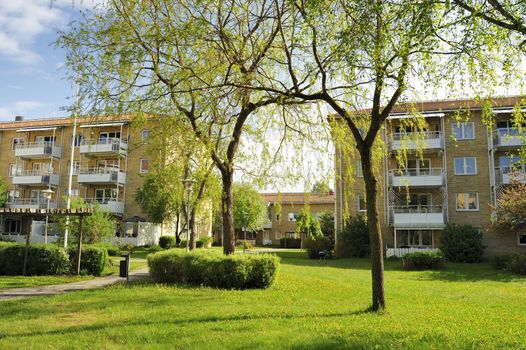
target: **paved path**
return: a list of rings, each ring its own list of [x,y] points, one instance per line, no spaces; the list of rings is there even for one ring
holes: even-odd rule
[[[0,300],[16,298],[29,297],[60,294],[72,291],[102,288],[120,282],[126,282],[126,278],[122,278],[114,275],[110,275],[112,276],[100,277],[91,280],[68,283],[63,284],[49,285],[12,289],[0,290]],[[147,279],[149,277],[148,268],[135,270],[130,272],[130,281],[138,281]]]

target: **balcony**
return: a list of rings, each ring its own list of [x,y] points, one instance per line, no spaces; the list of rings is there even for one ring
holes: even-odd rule
[[[119,138],[98,138],[100,139],[88,140],[83,140],[80,146],[80,153],[87,156],[98,157],[122,157],[126,155],[127,151],[127,144]]]
[[[86,197],[85,202],[89,204],[94,205],[97,203],[99,204],[102,210],[118,215],[123,215],[124,211],[124,202],[120,201],[116,199],[104,198],[106,199],[98,198],[87,198]]]
[[[34,143],[18,144],[15,147],[15,156],[28,159],[39,159],[52,157],[56,158],[60,158],[62,155],[62,147],[56,146],[54,142],[32,142]]]
[[[13,185],[34,186],[59,186],[59,178],[58,174],[40,171],[22,171],[17,173],[13,176],[12,181]]]
[[[417,205],[413,206],[409,205],[410,206],[400,206],[392,208],[393,220],[393,227],[398,228],[442,228],[445,226],[445,214],[444,209],[441,205],[435,206],[431,206]]]
[[[27,199],[10,199],[6,204],[8,208],[19,209],[48,209],[48,203],[46,199],[37,199],[29,198]],[[57,201],[49,201],[49,209],[57,209]]]
[[[85,169],[79,169],[77,173],[78,175],[77,181],[82,184],[113,185],[117,184],[121,185],[125,185],[126,181],[126,173],[117,168],[87,168]]]
[[[441,131],[437,131],[433,132],[395,132],[390,143],[390,150],[395,151],[403,149],[408,150],[415,150],[419,149],[426,150],[439,150],[443,149],[443,137]]]
[[[401,170],[391,170],[389,173],[389,185],[397,187],[407,186],[414,187],[429,187],[444,186],[444,175],[442,169],[438,168],[416,169],[418,168],[408,168]]]
[[[495,183],[498,185],[505,185],[515,183],[526,183],[526,168],[522,167],[518,169],[511,169],[509,167],[505,168],[496,168],[495,173],[495,178],[496,176]]]
[[[526,137],[526,133],[522,132],[515,128],[499,128],[493,131],[493,143],[494,147],[499,148],[517,148],[522,146]]]

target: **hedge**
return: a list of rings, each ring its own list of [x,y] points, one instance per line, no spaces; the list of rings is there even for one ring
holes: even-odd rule
[[[405,254],[402,258],[404,270],[417,270],[436,269],[440,269],[444,267],[445,258],[442,253],[432,252],[416,252]]]
[[[228,289],[240,289],[267,288],[272,284],[276,277],[279,264],[279,258],[273,255],[260,254],[256,255],[230,255],[226,256],[216,251],[192,251],[188,253],[179,249],[172,249],[148,255],[147,260],[151,277],[155,282],[197,285]]]
[[[303,243],[304,247],[307,251],[309,258],[316,259],[320,257],[319,252],[324,251],[329,256],[334,247],[330,238],[322,236],[310,236],[305,239]]]
[[[173,248],[176,246],[176,237],[172,236],[161,236],[159,239],[159,245],[162,249],[166,249]]]
[[[300,248],[301,246],[301,239],[297,238],[280,237],[280,247],[283,248]]]
[[[500,256],[496,256],[493,261],[494,264],[497,269],[501,269],[520,275],[526,275],[526,253],[511,253],[511,254]]]
[[[64,249],[56,246],[48,245],[30,245],[28,253],[27,268],[26,275],[57,275],[66,274],[69,270],[69,259]],[[25,251],[25,245],[20,245],[5,245],[0,248],[0,275],[22,275],[23,271],[23,266]]]
[[[469,225],[447,224],[440,237],[441,243],[441,250],[448,261],[459,262],[476,263],[481,262],[485,247],[482,243],[482,234],[480,231]]]
[[[105,248],[95,247],[83,247],[81,254],[81,261],[80,270],[90,275],[100,276],[103,272],[108,262],[108,253]],[[72,273],[76,273],[77,265],[77,248],[71,248],[68,250],[69,258],[70,262],[71,262],[69,271]]]

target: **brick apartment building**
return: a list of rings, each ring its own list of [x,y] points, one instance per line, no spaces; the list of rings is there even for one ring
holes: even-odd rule
[[[524,139],[512,122],[513,110],[523,97],[495,98],[491,103],[496,122],[490,129],[482,121],[482,103],[472,100],[449,100],[417,103],[416,108],[426,121],[422,142],[418,141],[423,157],[417,156],[414,132],[403,120],[411,116],[409,106],[399,105],[390,116],[382,135],[385,158],[380,166],[378,206],[384,242],[387,248],[387,256],[402,254],[410,249],[434,249],[440,246],[441,232],[447,223],[469,224],[482,231],[487,256],[510,251],[526,250],[526,232],[517,235],[497,233],[490,230],[492,210],[502,189],[511,185],[512,178],[524,182],[526,171],[523,165],[517,164],[518,149],[523,145]],[[336,198],[336,223],[338,230],[343,227],[343,217],[365,213],[365,191],[359,158],[355,157],[347,165],[341,149],[335,148]],[[407,150],[407,164],[399,170],[396,152],[403,148]],[[462,110],[462,120],[457,116]]]

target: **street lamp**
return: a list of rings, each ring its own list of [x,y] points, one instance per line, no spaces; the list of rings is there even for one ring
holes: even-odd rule
[[[243,212],[244,222],[244,228],[243,226],[244,232],[244,240],[243,253],[246,253],[246,234],[247,228],[248,214],[247,212]]]
[[[185,178],[182,182],[187,192],[187,232],[186,249],[187,253],[189,251],[190,233],[190,197],[192,189],[192,186],[195,181],[189,178]]]
[[[54,191],[49,188],[41,191],[45,199],[46,197],[47,201],[47,204],[46,209],[47,207],[46,213],[45,230],[44,237],[45,235],[44,242],[47,243],[48,243],[47,236],[48,238],[48,226],[49,216],[48,212],[50,208],[50,200]]]

